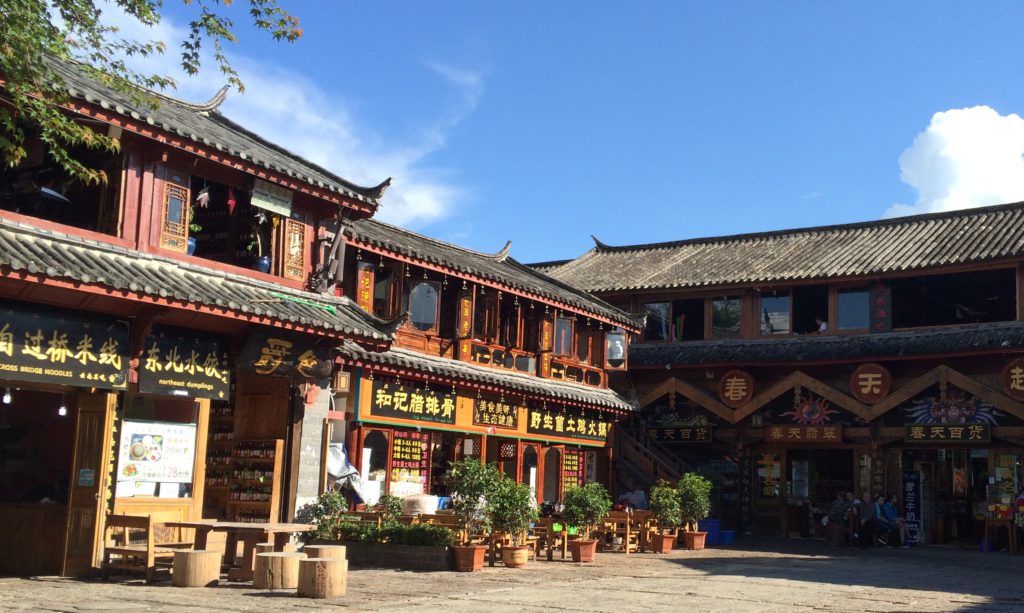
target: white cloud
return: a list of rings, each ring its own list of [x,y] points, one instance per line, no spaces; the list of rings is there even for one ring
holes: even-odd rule
[[[262,59],[257,60],[229,50],[232,63],[245,85],[244,95],[231,91],[220,110],[231,119],[269,140],[357,184],[372,186],[391,176],[394,182],[385,194],[377,218],[403,226],[424,225],[451,213],[465,194],[464,189],[450,178],[451,173],[429,165],[429,155],[445,147],[452,131],[475,110],[485,90],[485,73],[438,62],[426,62],[423,66],[454,88],[460,101],[446,114],[397,142],[385,139],[351,110],[354,105],[290,70]],[[178,81],[177,91],[165,93],[192,102],[205,102],[224,82],[212,61],[205,59],[203,69],[197,77],[189,77],[181,72],[176,46],[186,31],[166,18],[154,28],[148,28],[112,8],[104,14],[107,21],[121,28],[121,34],[127,38],[165,41],[169,47],[166,55],[147,59],[136,66],[147,71],[170,75]]]
[[[915,204],[895,204],[886,211],[886,217],[969,208],[1024,200],[1024,119],[1015,114],[1002,115],[986,105],[935,113],[928,126],[900,156],[901,179],[918,193]]]

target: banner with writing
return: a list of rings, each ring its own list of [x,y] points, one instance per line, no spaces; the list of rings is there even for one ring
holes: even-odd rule
[[[529,420],[527,426],[527,432],[533,434],[603,441],[607,439],[610,426],[609,422],[598,419],[592,416],[583,416],[566,414],[551,411],[540,408],[530,408],[528,412]]]
[[[428,390],[409,385],[382,381],[374,379],[370,410],[371,415],[377,417],[391,417],[436,423],[455,424],[456,394],[432,389]]]
[[[695,426],[697,427],[653,428],[648,428],[647,433],[649,439],[666,443],[708,443],[712,442],[712,426]]]
[[[991,426],[987,424],[950,424],[928,425],[913,424],[905,426],[905,441],[909,443],[945,443],[952,442],[966,444],[986,444],[991,442]]]
[[[226,344],[220,337],[204,335],[201,339],[197,333],[184,330],[156,327],[145,342],[143,354],[139,369],[139,390],[143,393],[186,396],[219,400],[227,400],[230,396],[230,371],[227,365]]]
[[[127,380],[129,341],[129,330],[127,322],[71,312],[45,309],[37,306],[9,304],[0,309],[0,376],[10,380],[112,389],[125,389]]]
[[[490,425],[504,428],[517,429],[519,408],[516,404],[506,401],[483,398],[474,402],[473,422],[477,425]]]
[[[412,494],[421,494],[427,492],[430,466],[430,433],[396,430],[392,432],[391,483],[389,491],[393,495],[406,496]]]
[[[283,331],[267,329],[257,329],[248,338],[239,358],[239,369],[242,373],[264,376],[275,376],[296,378],[325,379],[330,377],[333,369],[331,349],[316,344],[316,338]]]

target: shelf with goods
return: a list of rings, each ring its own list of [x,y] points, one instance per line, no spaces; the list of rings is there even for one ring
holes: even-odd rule
[[[228,488],[231,475],[231,462],[234,443],[234,416],[233,409],[230,404],[217,402],[211,406],[206,462],[206,488],[212,490],[224,490]]]
[[[275,440],[237,440],[232,450],[227,505],[227,516],[234,521],[247,521],[251,522],[276,521],[280,499],[283,459],[283,439]]]

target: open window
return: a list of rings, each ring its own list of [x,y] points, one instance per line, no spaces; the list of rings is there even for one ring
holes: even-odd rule
[[[646,316],[646,323],[643,335],[643,340],[648,341],[657,341],[670,340],[671,336],[672,310],[672,304],[668,302],[657,302],[644,304],[644,309]]]
[[[742,308],[742,299],[734,296],[714,299],[711,302],[712,338],[737,338],[741,336]]]
[[[98,183],[89,183],[73,178],[53,159],[36,131],[27,130],[23,147],[26,152],[25,158],[15,167],[4,166],[0,171],[0,209],[22,214],[61,224],[119,237],[122,220],[121,187],[123,155],[84,147],[71,147],[70,152],[73,158],[88,168],[103,173],[107,179]]]
[[[893,327],[900,328],[1008,321],[1016,320],[1016,283],[1014,269],[1002,269],[895,279],[890,282],[892,301]]]
[[[788,335],[792,333],[791,316],[791,303],[790,291],[763,291],[760,296],[759,324],[761,336],[771,336]]]
[[[792,290],[793,303],[792,308],[792,323],[793,331],[798,334],[809,334],[816,333],[819,328],[816,319],[827,322],[828,314],[828,287],[824,285],[798,286]]]
[[[473,331],[475,339],[481,341],[489,343],[495,343],[498,339],[498,305],[496,291],[478,295],[476,299]]]
[[[573,318],[561,316],[554,317],[554,334],[553,351],[554,355],[572,357],[574,334],[574,325],[575,321]]]
[[[541,319],[540,312],[536,307],[536,303],[531,302],[529,306],[521,309],[522,329],[522,334],[523,338],[522,347],[524,351],[536,353],[541,349],[539,343]]]
[[[522,340],[520,315],[521,311],[520,305],[517,299],[513,296],[504,295],[500,300],[499,319],[499,343],[506,348],[518,348]]]
[[[597,328],[587,326],[580,328],[577,333],[576,346],[576,361],[584,364],[597,365],[602,364],[604,346],[602,340],[604,333]]]
[[[374,277],[373,300],[373,311],[376,316],[385,319],[393,318],[395,310],[395,296],[397,291],[398,279],[396,266],[390,265],[378,265]]]
[[[678,341],[704,340],[705,335],[705,299],[693,299],[679,300],[672,302],[673,326],[673,340]]]

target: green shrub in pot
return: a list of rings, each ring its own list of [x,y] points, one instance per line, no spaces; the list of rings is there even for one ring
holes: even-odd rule
[[[568,524],[577,527],[580,531],[580,538],[589,539],[595,527],[608,513],[612,506],[612,501],[606,489],[601,483],[592,482],[581,486],[571,487],[565,491],[563,501],[563,514]]]
[[[532,491],[528,485],[519,483],[512,479],[503,476],[498,482],[488,500],[488,505],[492,528],[509,536],[517,546],[524,545],[523,540],[532,523],[540,516],[534,500]]]

